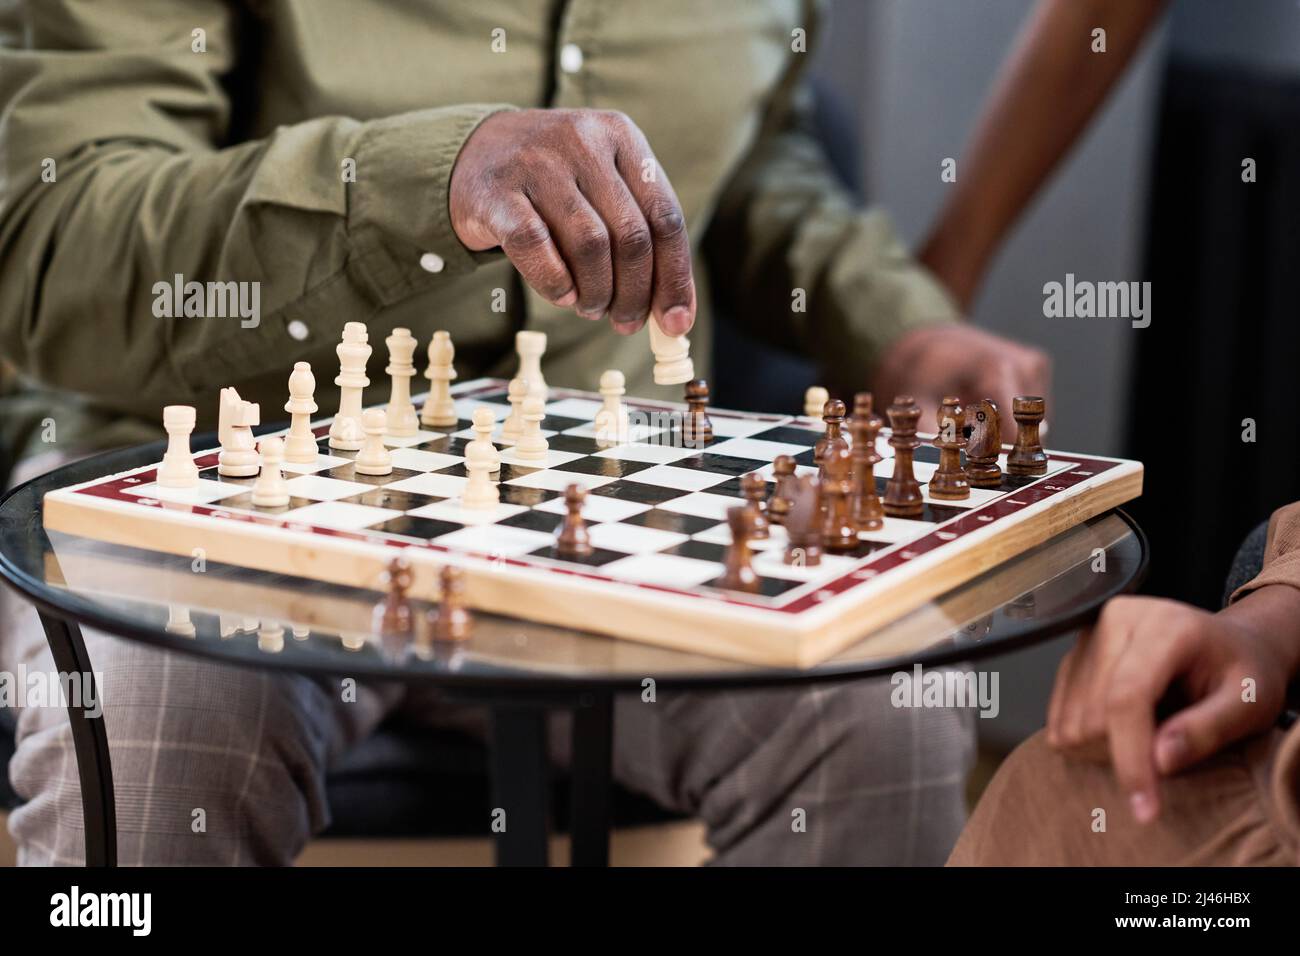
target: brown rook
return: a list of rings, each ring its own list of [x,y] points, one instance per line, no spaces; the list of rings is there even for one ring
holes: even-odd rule
[[[914,476],[913,459],[915,450],[921,443],[916,434],[920,410],[911,396],[899,396],[887,411],[891,428],[889,443],[894,450],[893,473],[887,483],[882,506],[886,515],[894,517],[917,517],[923,512],[924,503],[919,484]]]

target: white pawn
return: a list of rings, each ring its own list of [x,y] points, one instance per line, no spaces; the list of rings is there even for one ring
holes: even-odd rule
[[[198,469],[194,462],[190,447],[190,436],[195,426],[196,412],[192,406],[165,406],[163,413],[163,423],[169,437],[168,447],[157,473],[157,485],[170,488],[186,488],[197,487],[199,482]]]
[[[469,445],[480,446],[483,450],[490,453],[492,464],[491,472],[499,471],[501,463],[499,452],[491,440],[491,435],[495,425],[495,415],[491,408],[480,406],[474,410],[472,418],[473,429],[477,436]]]
[[[376,407],[364,411],[362,418],[365,436],[363,445],[354,462],[354,470],[357,474],[368,475],[386,475],[391,473],[393,469],[391,454],[383,443],[386,426],[386,414]]]
[[[492,457],[476,442],[471,442],[466,448],[466,469],[470,475],[461,498],[462,507],[472,510],[490,510],[497,506],[499,499],[499,490],[490,478],[492,467]]]
[[[283,507],[289,504],[290,495],[280,467],[284,458],[284,442],[278,438],[268,438],[262,440],[259,445],[261,456],[261,471],[252,489],[251,499],[254,506],[269,508]]]
[[[434,334],[427,351],[429,364],[425,374],[431,383],[431,389],[422,411],[420,420],[424,425],[447,427],[457,424],[457,416],[450,392],[450,381],[457,377],[453,365],[455,350],[448,331],[438,330]]]
[[[620,398],[626,393],[625,378],[622,372],[617,370],[607,370],[601,375],[599,387],[604,403],[595,418],[594,425],[597,441],[612,443],[626,441],[630,427],[627,411]]]
[[[418,344],[407,328],[395,328],[392,333],[385,341],[389,355],[389,363],[385,370],[391,380],[391,395],[387,410],[387,434],[397,437],[413,436],[418,432],[419,421],[411,400],[410,380],[415,374],[413,356]]]
[[[522,414],[522,406],[528,392],[527,382],[520,378],[515,378],[510,381],[507,394],[511,407],[511,411],[503,423],[500,437],[503,442],[516,442],[522,434],[524,425]]]
[[[516,349],[519,356],[519,369],[516,377],[525,381],[528,385],[528,394],[546,400],[548,391],[541,369],[541,358],[547,346],[547,338],[546,333],[535,331],[519,331],[516,335]]]
[[[290,399],[285,406],[285,411],[291,413],[291,426],[285,439],[285,462],[314,464],[318,457],[318,449],[315,436],[310,428],[310,416],[319,409],[314,399],[315,380],[309,362],[297,362],[289,378]]]
[[[546,460],[549,444],[541,433],[541,422],[545,416],[543,399],[536,396],[530,396],[524,400],[522,408],[522,417],[524,421],[524,431],[515,446],[515,459],[522,462]]]
[[[813,386],[806,389],[804,403],[804,416],[818,420],[818,425],[825,425],[822,420],[825,405],[829,400],[829,393],[826,388],[819,386]]]

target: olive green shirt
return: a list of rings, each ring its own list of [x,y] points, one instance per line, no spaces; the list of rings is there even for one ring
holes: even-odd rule
[[[471,253],[459,243],[449,222],[447,185],[460,147],[485,115],[511,107],[601,108],[623,110],[643,130],[679,195],[695,250],[701,314],[690,339],[698,370],[709,368],[711,294],[754,334],[816,356],[833,379],[863,383],[881,349],[910,327],[954,318],[950,298],[908,256],[883,214],[854,209],[806,128],[804,71],[819,25],[813,0],[10,0],[0,5],[0,354],[20,392],[0,401],[0,418],[11,445],[41,450],[41,419],[53,420],[59,442],[93,448],[156,432],[163,404],[197,405],[201,428],[212,425],[223,385],[262,405],[262,421],[283,420],[289,371],[299,359],[314,365],[322,414],[335,410],[336,347],[345,321],[367,322],[373,346],[368,402],[387,398],[385,335],[407,325],[425,345],[434,328],[452,332],[460,377],[513,373],[513,334],[523,327],[548,333],[544,372],[551,383],[592,389],[605,368],[623,369],[631,395],[666,396],[651,382],[652,357],[645,332],[627,339],[548,304],[527,289],[501,253]],[[257,283],[261,320],[165,313],[156,287],[182,281]]]

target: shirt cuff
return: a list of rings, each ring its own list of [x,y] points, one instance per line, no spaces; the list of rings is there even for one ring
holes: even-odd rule
[[[498,259],[500,251],[473,252],[461,244],[452,226],[449,208],[449,188],[452,169],[466,140],[484,119],[495,113],[516,108],[506,104],[472,104],[410,112],[364,123],[357,134],[355,181],[348,185],[347,225],[353,251],[351,269],[365,281],[377,301],[386,306],[437,285],[443,279],[469,273],[481,263]]]
[[[1260,574],[1233,592],[1227,603],[1231,604],[1253,591],[1267,585],[1284,584],[1300,589],[1300,501],[1277,510],[1271,517],[1267,535],[1263,567]]]

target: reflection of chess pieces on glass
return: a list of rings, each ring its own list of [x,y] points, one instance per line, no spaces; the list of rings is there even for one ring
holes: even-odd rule
[[[308,639],[311,634],[310,626],[294,624],[291,630],[292,637],[297,641],[304,641]]]
[[[344,327],[342,341],[335,349],[340,361],[340,372],[333,382],[340,387],[340,405],[329,432],[329,447],[341,450],[358,451],[362,446],[364,436],[361,418],[364,388],[370,383],[366,375],[366,365],[372,351],[365,325],[359,322],[347,322]]]
[[[318,455],[318,446],[310,425],[310,416],[319,409],[314,399],[315,379],[308,362],[296,362],[288,384],[290,397],[285,406],[285,411],[291,414],[291,426],[285,438],[285,462],[311,464],[316,462]]]
[[[472,634],[473,621],[466,602],[464,569],[453,565],[445,565],[440,572],[440,603],[429,612],[429,637],[434,643],[466,641]]]
[[[994,619],[994,615],[990,614],[970,622],[956,632],[953,638],[955,644],[975,644],[980,642],[991,633]]]
[[[338,636],[341,646],[346,650],[352,652],[356,652],[365,648],[368,642],[368,635],[354,632],[340,632]]]
[[[1036,592],[1030,591],[1009,602],[1005,607],[1007,617],[1018,620],[1029,620],[1036,617]]]
[[[175,604],[168,604],[168,620],[164,629],[169,633],[192,638],[196,636],[196,628],[191,619],[189,607]]]
[[[414,632],[414,617],[408,592],[413,580],[412,571],[407,561],[399,556],[390,560],[381,585],[385,588],[385,598],[374,608],[374,629],[381,637],[386,646],[391,643],[403,645],[410,640]]]
[[[284,628],[278,622],[270,621],[264,621],[258,631],[257,643],[260,650],[266,653],[280,653],[284,647]]]

